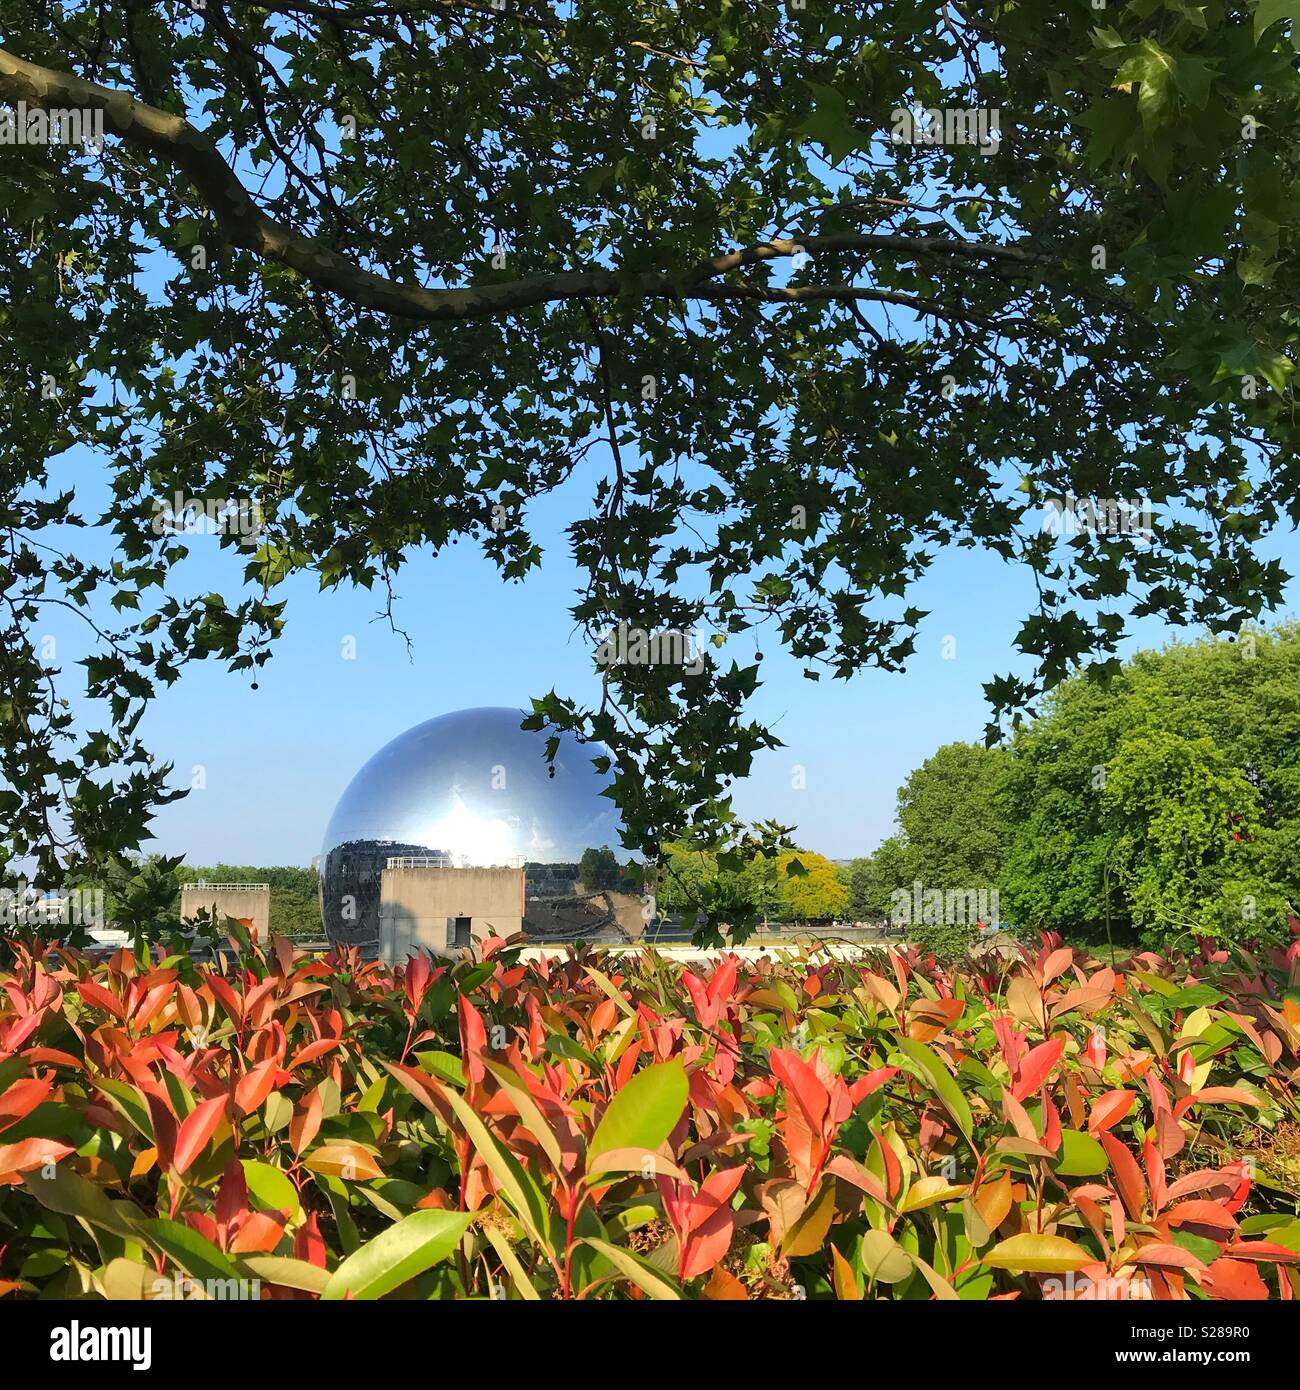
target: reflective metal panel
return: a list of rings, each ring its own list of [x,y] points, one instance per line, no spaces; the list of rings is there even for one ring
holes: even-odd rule
[[[389,858],[408,858],[457,867],[525,867],[531,896],[567,898],[575,892],[576,869],[585,849],[607,846],[624,862],[617,809],[601,792],[607,783],[590,762],[604,750],[563,734],[552,766],[544,760],[548,734],[521,730],[522,711],[510,708],[477,708],[446,714],[416,726],[384,746],[362,767],[342,795],[328,825],[321,854],[322,911],[327,934],[334,942],[370,945],[377,940],[380,881]]]

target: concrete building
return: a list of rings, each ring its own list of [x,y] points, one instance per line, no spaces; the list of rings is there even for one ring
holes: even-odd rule
[[[437,955],[453,955],[464,948],[476,952],[488,937],[509,937],[521,931],[525,907],[525,877],[523,868],[451,868],[433,857],[392,857],[383,871],[379,899],[379,959],[397,963],[421,950]]]
[[[205,910],[219,923],[224,916],[250,921],[263,941],[267,940],[270,924],[270,884],[228,883],[209,884],[200,882],[181,885],[181,919],[186,921],[194,917],[201,909]]]

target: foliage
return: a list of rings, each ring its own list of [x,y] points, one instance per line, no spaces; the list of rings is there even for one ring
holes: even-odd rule
[[[999,881],[1007,840],[1013,832],[1004,819],[998,797],[1006,772],[1007,754],[1003,749],[959,742],[945,744],[908,776],[898,793],[896,816],[906,845],[909,873],[888,886],[910,889],[915,878],[935,887],[995,887]]]
[[[618,883],[620,876],[620,865],[613,851],[607,845],[598,849],[591,847],[584,849],[579,866],[579,879],[589,891],[612,888]]]
[[[865,921],[871,911],[869,895],[873,872],[871,857],[858,857],[846,863],[841,863],[836,866],[837,877],[847,890],[848,895],[845,907],[846,916],[853,921]]]
[[[892,894],[901,887],[910,885],[915,881],[917,868],[916,859],[903,836],[896,834],[884,840],[871,857],[871,871],[866,890],[870,921],[889,922],[893,911]]]
[[[861,872],[857,891],[862,915],[881,922],[894,918],[893,895],[901,890],[910,895],[918,882],[927,890],[993,891],[998,888],[1008,839],[1015,831],[1007,824],[1000,798],[1007,771],[1007,752],[1000,748],[956,742],[943,745],[908,777],[898,792],[896,817],[901,830],[884,841]],[[974,937],[964,927],[960,930],[931,932],[923,938],[930,948],[949,955]]]
[[[849,892],[840,881],[833,863],[821,854],[799,850],[782,852],[776,859],[781,898],[780,915],[783,920],[810,921],[843,917],[848,902]]]
[[[1056,1297],[1257,1298],[1300,1295],[1300,1188],[1271,1158],[1300,1131],[1300,941],[1256,958],[1224,952],[1166,959],[1147,953],[1112,969],[1047,937],[1039,947],[946,968],[913,948],[842,960],[824,949],[746,963],[728,953],[699,975],[657,955],[583,952],[526,964],[496,941],[482,963],[363,964],[354,952],[309,960],[275,937],[265,951],[232,923],[233,957],[214,967],[121,951],[98,963],[64,948],[13,946],[0,1015],[0,1293],[133,1298],[170,1290],[251,1290],[262,1297],[991,1299]]]
[[[989,682],[994,722],[1085,660],[1111,661],[1125,630],[1111,599],[1166,620],[1231,627],[1277,601],[1285,576],[1255,545],[1271,525],[1296,517],[1297,75],[1285,7],[1263,0],[1232,6],[1089,5],[983,0],[935,15],[914,5],[630,5],[592,0],[556,12],[467,3],[337,9],[313,4],[2,3],[0,100],[102,114],[106,149],[9,145],[0,150],[0,200],[22,230],[0,247],[0,853],[34,859],[48,885],[140,845],[158,804],[180,794],[139,737],[149,700],[197,660],[255,679],[289,616],[285,596],[295,575],[391,592],[408,553],[471,541],[513,583],[542,561],[531,505],[568,482],[594,489],[565,536],[582,576],[572,614],[588,638],[601,694],[540,692],[533,717],[604,741],[633,850],[697,831],[726,854],[779,849],[733,828],[729,787],[777,737],[745,712],[759,676],[744,634],[759,626],[816,677],[905,664],[924,615],[905,595],[939,551],[977,547],[1029,568],[1039,600],[1015,639],[1028,669]],[[1091,532],[1054,545],[1043,509],[1067,496],[1148,498],[1159,513],[1152,544]],[[712,631],[699,672],[672,663],[595,666],[601,637],[623,620],[647,631]],[[893,144],[896,110],[1000,113],[1000,141]],[[153,526],[174,495],[255,505],[257,532],[203,537]],[[52,605],[86,617],[85,694],[40,649]],[[80,486],[88,475],[108,480],[104,503]]]
[[[733,916],[753,912],[765,921],[794,922],[834,919],[843,915],[850,894],[829,858],[800,848],[771,854],[757,853],[728,868],[718,855],[682,844],[670,844],[664,849],[658,898],[661,909],[688,917],[703,909],[709,921],[730,926]]]
[[[1204,640],[1139,654],[1123,666],[1107,688],[1078,677],[1058,688],[1042,717],[1022,731],[1012,745],[1001,810],[1013,832],[1002,879],[1005,915],[1022,928],[1069,930],[1073,939],[1105,936],[1108,904],[1116,936],[1134,926],[1152,946],[1209,934],[1224,940],[1284,940],[1289,904],[1300,903],[1295,853],[1300,835],[1300,627],[1285,623],[1270,631],[1247,630],[1235,641]]]

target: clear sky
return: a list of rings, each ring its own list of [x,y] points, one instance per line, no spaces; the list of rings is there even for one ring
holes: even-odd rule
[[[464,706],[520,704],[552,688],[584,701],[595,692],[590,653],[568,614],[576,579],[562,529],[591,495],[588,476],[535,505],[533,529],[548,551],[542,568],[521,584],[506,585],[477,548],[463,542],[437,558],[416,554],[398,578],[397,622],[410,634],[412,650],[377,617],[381,595],[349,590],[319,593],[312,575],[287,584],[287,629],[253,691],[248,673],[230,676],[218,662],[196,663],[157,701],[141,731],[148,747],[176,764],[175,781],[188,786],[195,764],[203,767],[207,785],[160,812],[153,849],[184,854],[190,863],[307,864],[316,852],[334,804],[353,774],[379,746],[415,723]],[[984,552],[953,550],[941,555],[909,599],[929,611],[910,669],[904,675],[866,671],[847,681],[807,681],[773,638],[762,639],[764,686],[750,705],[754,715],[772,723],[786,747],[759,756],[751,779],[735,788],[737,809],[746,819],[775,818],[798,827],[798,843],[836,858],[868,853],[892,830],[895,791],[907,774],[945,741],[980,739],[987,714],[981,684],[995,674],[1023,668],[1009,646],[1034,597],[1029,575]],[[219,550],[215,537],[192,537],[186,592],[233,585],[239,562]],[[64,671],[87,649],[83,632],[71,621],[50,622]],[[1173,633],[1148,620],[1128,647],[1161,645]],[[1269,547],[1300,574],[1300,543],[1293,534]],[[1300,606],[1300,583],[1292,583],[1282,615],[1295,616]],[[754,640],[739,638],[738,656],[752,661]],[[78,497],[100,480],[82,469]],[[954,659],[941,655],[945,636],[957,639]],[[343,656],[348,636],[355,638],[355,660]],[[795,790],[794,768],[802,766],[805,789]]]

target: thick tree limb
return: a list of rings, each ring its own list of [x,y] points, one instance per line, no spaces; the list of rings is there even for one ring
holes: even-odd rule
[[[910,295],[840,286],[822,292],[811,286],[790,290],[711,283],[730,271],[797,254],[886,251],[904,257],[941,256],[1026,267],[1047,264],[1047,258],[1023,248],[966,242],[957,239],[846,233],[770,242],[713,257],[682,273],[627,272],[597,267],[463,289],[429,289],[413,283],[395,281],[362,268],[346,256],[272,218],[260,209],[212,140],[183,117],[134,100],[128,93],[32,64],[0,48],[0,98],[46,109],[82,108],[102,112],[105,128],[131,145],[152,152],[188,178],[229,242],[284,266],[355,305],[405,319],[443,321],[507,315],[541,304],[635,293],[647,298],[716,299],[743,297],[784,304],[852,297],[910,305]],[[955,318],[971,317],[926,301],[925,310]]]

